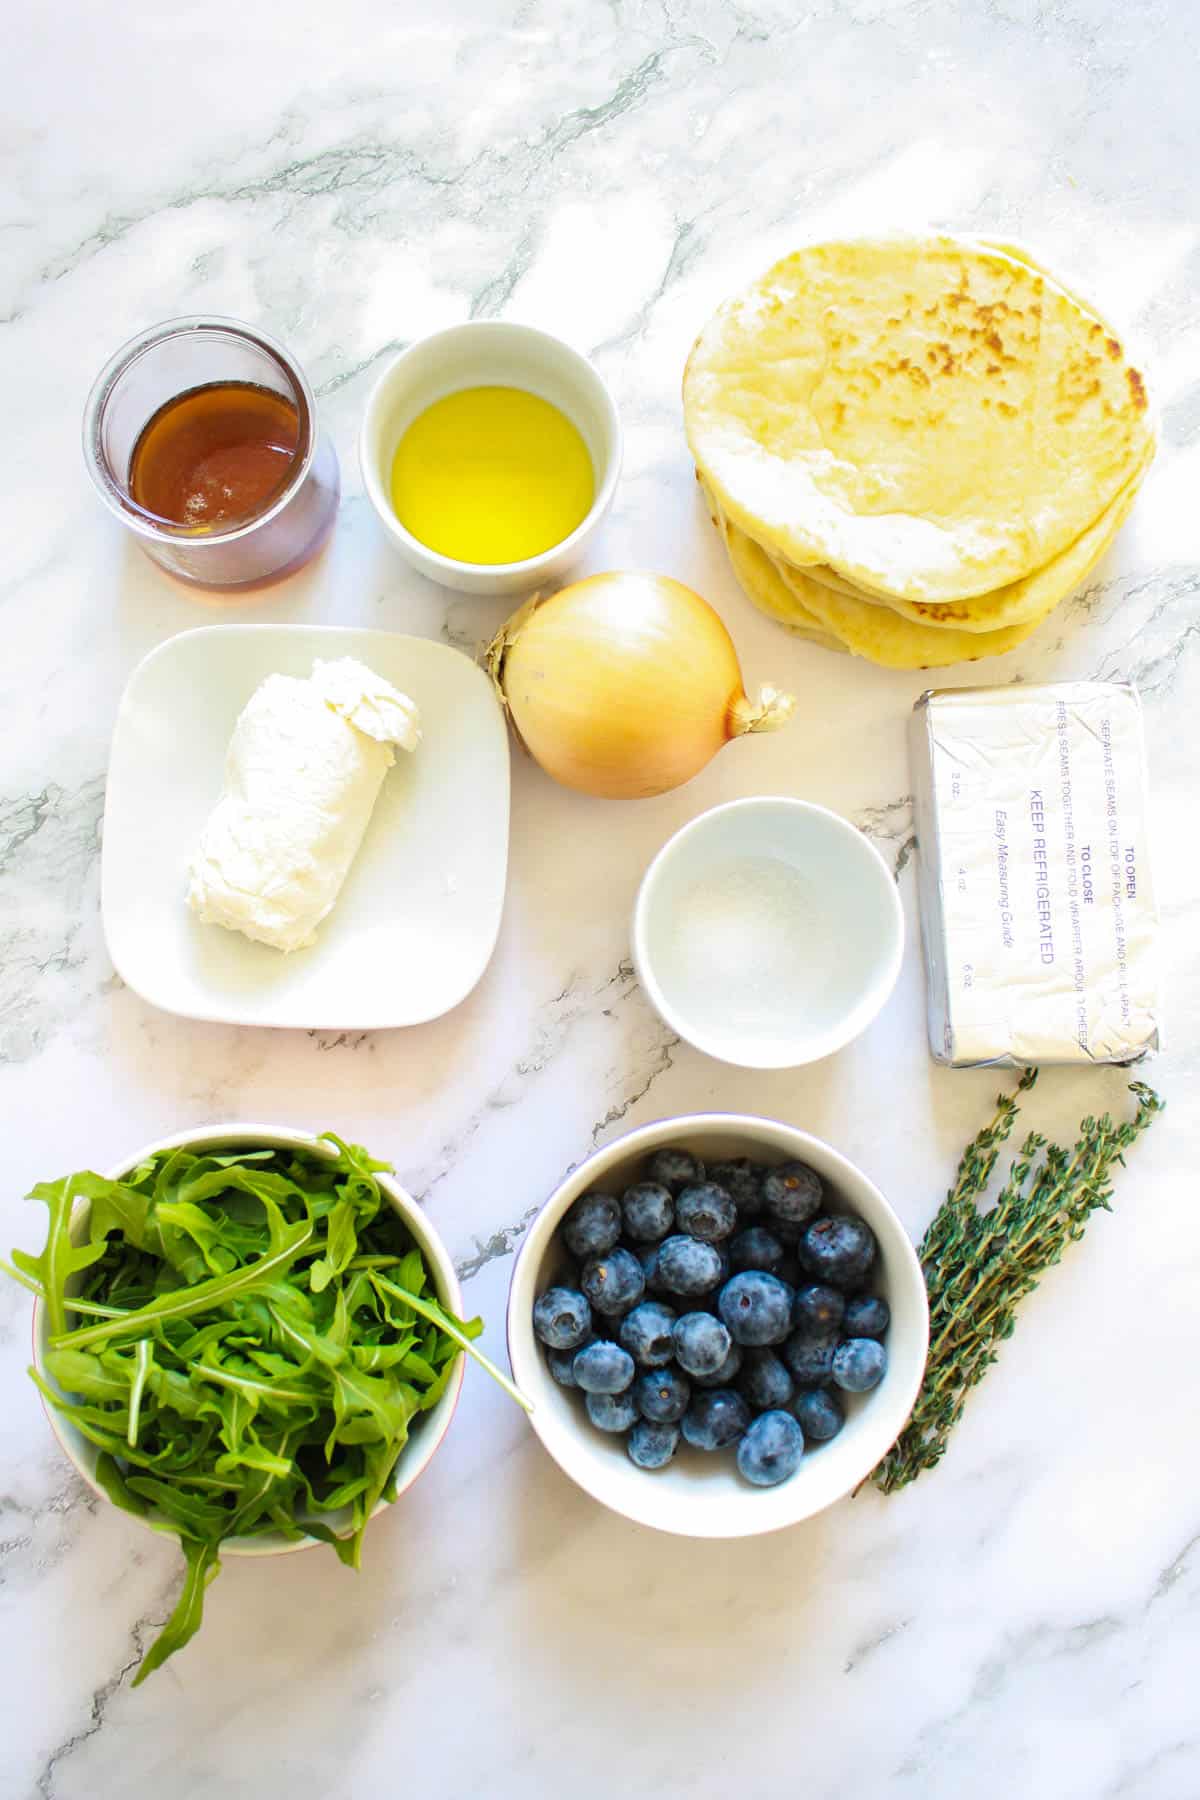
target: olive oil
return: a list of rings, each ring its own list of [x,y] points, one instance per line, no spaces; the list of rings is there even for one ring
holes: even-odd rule
[[[280,495],[292,473],[299,437],[297,406],[278,392],[247,382],[220,382],[189,389],[173,398],[153,415],[140,433],[129,463],[129,492],[136,503],[155,518],[202,532],[225,530],[259,516]]]
[[[504,565],[536,556],[566,539],[585,519],[595,498],[595,477],[588,449],[577,427],[556,406],[521,388],[489,386],[460,390],[433,403],[406,431],[395,454],[391,475],[391,500],[401,524],[426,547],[458,561]]]

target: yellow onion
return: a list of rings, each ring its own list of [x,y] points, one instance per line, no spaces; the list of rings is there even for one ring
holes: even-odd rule
[[[783,725],[795,710],[793,697],[764,686],[756,705],[746,695],[734,646],[720,617],[698,594],[677,581],[653,574],[612,572],[593,576],[522,607],[502,629],[487,651],[488,668],[520,739],[543,769],[563,785],[601,797],[632,798],[661,794],[693,778],[730,739]]]

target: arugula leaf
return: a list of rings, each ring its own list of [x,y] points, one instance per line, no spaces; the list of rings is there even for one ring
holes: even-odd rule
[[[77,1197],[88,1198],[100,1187],[107,1187],[101,1177],[83,1173],[36,1185],[27,1197],[46,1203],[49,1214],[47,1237],[43,1251],[37,1257],[16,1248],[12,1252],[12,1262],[20,1273],[36,1281],[44,1299],[51,1335],[60,1334],[66,1330],[67,1285],[71,1278],[97,1262],[104,1254],[104,1242],[87,1243],[77,1247],[72,1244],[70,1229],[73,1204]]]
[[[231,1300],[254,1286],[256,1281],[289,1265],[311,1240],[314,1228],[310,1222],[286,1228],[279,1246],[253,1263],[222,1276],[165,1294],[141,1309],[103,1322],[51,1338],[56,1347],[83,1347],[130,1331],[139,1332],[158,1323],[208,1311]]]
[[[335,1277],[347,1268],[357,1249],[356,1211],[353,1199],[345,1198],[338,1201],[328,1214],[328,1228],[324,1255],[313,1264],[310,1271],[310,1287],[314,1293],[323,1291]]]
[[[137,1687],[155,1670],[194,1636],[202,1621],[204,1592],[208,1584],[219,1572],[221,1566],[215,1541],[196,1542],[184,1540],[183,1545],[187,1566],[183,1587],[174,1611],[157,1639],[144,1656],[130,1686]]]
[[[71,1350],[52,1350],[44,1357],[47,1371],[59,1388],[95,1402],[108,1402],[123,1406],[129,1402],[129,1383],[124,1374],[107,1370],[100,1358],[87,1352]]]
[[[136,1516],[147,1519],[150,1512],[145,1502],[130,1491],[115,1459],[105,1451],[98,1456],[94,1473],[96,1480],[111,1501],[120,1508]]]
[[[416,1394],[408,1384],[364,1373],[347,1366],[332,1371],[335,1425],[326,1442],[327,1457],[336,1442],[384,1441],[401,1445],[406,1441],[408,1422],[416,1408]],[[355,1419],[362,1415],[372,1423],[369,1437],[362,1436],[365,1422],[360,1417],[353,1428],[358,1435],[350,1436],[348,1422]]]
[[[147,1194],[127,1182],[105,1181],[99,1190],[86,1196],[92,1202],[89,1220],[89,1236],[92,1242],[99,1242],[118,1229],[127,1241],[140,1250],[158,1250],[160,1246],[157,1225],[150,1215],[151,1199]]]

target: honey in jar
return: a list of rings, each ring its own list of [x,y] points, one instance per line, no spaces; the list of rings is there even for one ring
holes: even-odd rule
[[[156,518],[199,533],[228,530],[267,511],[291,478],[300,434],[297,408],[289,398],[269,388],[245,381],[225,381],[190,388],[169,400],[150,417],[136,442],[129,464],[129,492],[137,505]]]

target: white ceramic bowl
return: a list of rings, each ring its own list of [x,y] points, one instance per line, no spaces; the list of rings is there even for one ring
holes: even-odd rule
[[[568,344],[548,333],[507,321],[480,321],[449,328],[413,343],[384,369],[369,396],[358,445],[365,489],[388,536],[415,569],[432,580],[467,593],[492,596],[522,593],[561,575],[577,559],[611,504],[621,465],[622,445],[620,424],[613,398],[592,364]],[[554,404],[576,425],[588,447],[595,476],[595,499],[585,519],[566,539],[536,557],[505,564],[481,564],[452,559],[428,547],[401,525],[390,499],[391,468],[403,432],[433,403],[450,393],[480,385],[517,386]]]
[[[333,1157],[334,1147],[308,1134],[279,1127],[237,1123],[198,1128],[155,1141],[107,1172],[109,1179],[120,1179],[149,1156],[162,1150],[184,1148],[209,1151],[260,1148],[300,1149],[318,1157]],[[455,1316],[462,1317],[462,1296],[451,1259],[418,1203],[390,1176],[380,1173],[376,1178],[383,1193],[403,1221],[424,1256],[441,1304]],[[458,1401],[465,1369],[465,1358],[460,1356],[449,1383],[435,1407],[413,1424],[412,1434],[400,1453],[396,1467],[396,1498],[409,1488],[433,1458],[448,1429]],[[98,1498],[109,1499],[94,1477],[99,1450],[49,1404],[45,1405],[46,1416],[63,1450]],[[310,1536],[296,1542],[279,1533],[271,1532],[223,1540],[220,1553],[253,1556],[273,1555],[314,1546],[321,1541]],[[35,1299],[33,1317],[34,1362],[44,1380],[53,1388],[43,1360],[49,1347],[45,1308]],[[349,1510],[321,1515],[323,1523],[339,1534],[349,1528]],[[89,1205],[80,1201],[73,1214],[73,1236],[85,1231]],[[372,1517],[390,1504],[381,1500]]]
[[[801,1522],[847,1495],[870,1473],[897,1437],[912,1410],[924,1369],[929,1338],[925,1285],[916,1254],[899,1219],[870,1179],[828,1144],[786,1124],[741,1114],[700,1114],[661,1121],[636,1130],[595,1153],[561,1184],[533,1223],[513,1271],[506,1328],[514,1380],[536,1403],[531,1424],[560,1467],[594,1498],[633,1521],[680,1535],[718,1539],[757,1535]],[[639,1177],[649,1152],[668,1143],[688,1148],[709,1162],[743,1154],[768,1163],[800,1158],[820,1174],[827,1187],[831,1210],[857,1213],[876,1234],[880,1251],[872,1286],[889,1302],[888,1371],[877,1389],[862,1396],[845,1396],[847,1421],[836,1439],[806,1451],[796,1475],[773,1489],[753,1488],[739,1476],[732,1451],[708,1456],[683,1445],[666,1469],[647,1473],[631,1464],[622,1440],[591,1427],[578,1394],[562,1389],[553,1379],[532,1328],[533,1301],[560,1275],[566,1258],[555,1236],[564,1213],[580,1194],[594,1188],[617,1194]]]
[[[793,1067],[830,1055],[859,1035],[887,1002],[901,966],[904,937],[903,914],[895,881],[874,845],[848,821],[824,808],[792,797],[757,797],[730,802],[703,813],[674,835],[650,864],[635,901],[631,946],[639,982],[661,1016],[687,1043],[724,1062],[752,1068]]]

